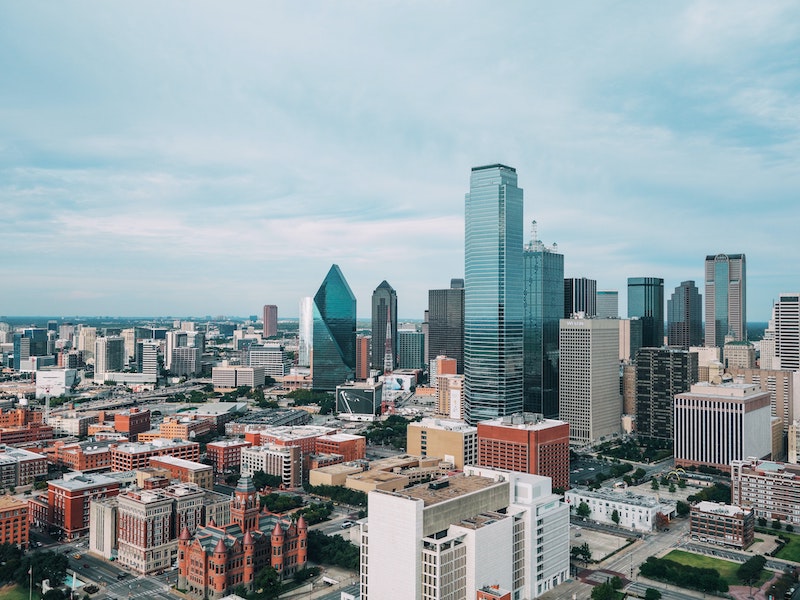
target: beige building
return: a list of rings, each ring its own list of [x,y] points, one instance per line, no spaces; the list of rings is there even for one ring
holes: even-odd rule
[[[407,450],[409,454],[420,456],[435,457],[452,464],[456,469],[461,470],[466,465],[476,464],[477,458],[477,428],[466,424],[462,421],[432,418],[425,418],[420,421],[409,423],[407,430]]]
[[[800,456],[800,420],[796,420],[789,426],[788,437],[788,462],[795,464],[798,464]]]
[[[281,446],[273,444],[267,444],[262,446],[249,447],[241,449],[241,466],[240,471],[242,476],[252,476],[256,471],[261,471],[267,474],[280,477],[284,486],[292,488],[302,485],[302,474],[303,458],[301,446]]]
[[[716,373],[721,369],[720,354],[720,349],[717,347],[703,347],[693,346],[688,349],[692,353],[697,353],[698,357],[698,382],[706,382],[710,381],[710,370]]]
[[[725,344],[723,350],[723,354],[725,366],[729,369],[736,368],[750,369],[755,368],[756,364],[755,347],[749,341],[733,341]]]
[[[464,376],[457,374],[441,374],[436,377],[436,390],[437,414],[447,418],[458,419],[462,419],[464,414],[463,397],[463,390]]]
[[[733,461],[731,467],[732,503],[741,507],[754,509],[756,517],[787,522],[797,527],[800,523],[800,467],[793,464],[763,461],[750,457],[744,460]]]
[[[772,415],[781,419],[783,434],[788,434],[789,425],[796,419],[800,417],[800,371],[772,369],[747,369],[733,368],[728,370],[737,383],[758,384],[763,391],[769,392]]]
[[[314,486],[326,485],[333,486],[346,486],[347,478],[350,476],[364,471],[364,466],[360,464],[348,463],[341,463],[313,469],[309,473],[309,485]]]
[[[171,479],[176,479],[183,483],[193,483],[206,489],[212,489],[214,483],[213,470],[212,466],[197,462],[183,459],[167,455],[156,457],[150,458],[150,466],[159,469],[163,469],[168,471]]]

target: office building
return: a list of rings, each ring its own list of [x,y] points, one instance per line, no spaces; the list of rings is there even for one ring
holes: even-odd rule
[[[137,372],[144,374],[155,376],[160,375],[159,353],[160,343],[156,340],[147,340],[137,341],[135,348],[135,360]]]
[[[173,353],[176,348],[184,347],[188,347],[188,334],[184,331],[167,331],[165,336],[164,347],[164,364],[166,369],[172,371],[173,361]]]
[[[367,335],[356,335],[356,356],[355,379],[358,381],[364,381],[370,377],[370,356],[372,337]]]
[[[565,492],[564,501],[572,510],[576,510],[584,502],[590,509],[589,520],[606,525],[617,525],[612,517],[616,510],[619,520],[618,526],[635,531],[653,532],[657,526],[656,515],[661,513],[668,517],[674,516],[676,512],[676,504],[670,501],[662,501],[653,497],[628,493],[622,493],[609,488],[601,488],[593,490],[576,489]]]
[[[241,386],[258,387],[265,385],[265,367],[225,366],[212,367],[212,384],[215,389],[234,389]]]
[[[735,341],[746,340],[746,260],[744,254],[719,254],[706,256],[705,261],[705,345],[722,348],[728,335],[732,336]]]
[[[0,497],[0,544],[13,544],[24,551],[28,549],[29,541],[28,503],[9,495]]]
[[[596,316],[597,309],[596,305],[597,297],[597,284],[596,280],[583,277],[577,278],[567,278],[563,280],[564,294],[564,302],[562,318],[570,318],[576,314],[581,313],[586,317],[592,317]]]
[[[225,439],[213,442],[209,442],[206,446],[206,457],[212,461],[215,473],[228,473],[234,471],[238,471],[241,463],[241,450],[251,446],[250,442],[237,439]]]
[[[546,419],[540,414],[522,413],[481,422],[477,424],[478,446],[478,457],[477,464],[482,466],[544,476],[551,478],[553,487],[564,490],[569,488],[569,424],[562,421]]]
[[[619,329],[619,361],[625,363],[629,363],[634,361],[638,351],[642,346],[643,325],[641,320],[636,317],[631,319],[618,319]]]
[[[788,462],[791,463],[796,464],[800,463],[800,420],[795,420],[788,426]]]
[[[464,472],[396,492],[374,491],[368,494],[368,522],[361,527],[361,599],[368,600],[475,598],[478,591],[492,585],[510,590],[515,598],[536,598],[569,578],[569,509],[551,491],[551,479],[534,475],[467,466]]]
[[[95,373],[119,372],[123,370],[125,365],[125,353],[124,340],[121,336],[97,337],[95,344]]]
[[[524,316],[524,408],[526,412],[540,413],[548,417],[556,417],[558,413],[558,348],[559,324],[564,308],[565,293],[564,278],[564,256],[558,252],[556,245],[548,247],[538,240],[534,223],[532,241],[525,246],[523,254],[524,292],[523,300]]]
[[[282,484],[288,488],[294,488],[302,485],[303,473],[303,456],[299,446],[279,446],[272,444],[268,444],[261,446],[254,446],[242,449],[241,454],[241,475],[250,476],[259,471],[269,475],[280,477]]]
[[[781,419],[784,434],[788,433],[788,427],[796,419],[800,418],[800,371],[750,368],[750,369],[732,368],[727,370],[737,383],[756,384],[760,386],[761,390],[770,393],[771,414]]]
[[[618,291],[614,290],[598,290],[596,296],[596,314],[597,318],[619,318],[618,295]]]
[[[458,420],[425,417],[420,421],[408,423],[406,451],[413,456],[436,457],[453,465],[455,469],[462,470],[465,466],[477,464],[477,428]]]
[[[111,461],[112,471],[123,472],[149,467],[151,458],[159,456],[168,455],[192,461],[198,461],[200,453],[198,442],[188,441],[157,439],[147,443],[125,443],[111,446]]]
[[[749,457],[745,459],[732,461],[731,472],[732,503],[745,508],[754,508],[756,518],[764,518],[770,521],[776,520],[791,524],[796,528],[800,523],[800,469],[798,465],[759,460],[755,458]]]
[[[251,346],[247,352],[249,366],[263,368],[265,375],[277,379],[283,377],[291,373],[292,358],[283,345],[275,343],[270,343],[263,346]]]
[[[356,300],[339,267],[333,264],[314,298],[312,384],[314,389],[322,391],[334,391],[338,385],[354,379],[356,359],[355,352]]]
[[[483,420],[523,411],[523,241],[522,237],[523,191],[518,187],[516,170],[505,165],[495,164],[472,168],[469,193],[465,197],[465,282],[464,387],[465,418],[471,425]]]
[[[630,277],[628,281],[628,318],[636,317],[642,322],[642,347],[660,347],[664,345],[664,279],[652,277]]]
[[[442,417],[454,419],[463,420],[464,416],[463,405],[463,385],[464,375],[446,374],[436,376],[436,399],[437,405],[436,414]]]
[[[192,377],[200,373],[202,367],[201,358],[202,353],[200,347],[176,347],[172,353],[172,360],[169,370],[175,376],[183,376]]]
[[[127,436],[130,441],[136,441],[138,434],[149,430],[151,422],[151,414],[149,409],[130,408],[119,412],[114,415],[114,430]]]
[[[0,445],[0,486],[8,488],[30,485],[37,480],[46,478],[48,470],[48,462],[47,457],[41,454],[20,448],[16,448]]]
[[[78,325],[78,337],[77,350],[83,353],[85,359],[94,358],[95,346],[97,335],[97,331],[95,327],[90,327],[83,325]]]
[[[313,347],[313,325],[314,319],[313,298],[309,296],[301,299],[299,303],[298,336],[298,358],[297,365],[303,367],[310,367]]]
[[[176,480],[182,483],[191,483],[206,489],[212,489],[214,484],[213,469],[211,465],[183,459],[168,455],[150,457],[150,467],[169,472],[169,480]]]
[[[732,462],[751,456],[770,458],[772,450],[771,413],[769,393],[761,391],[757,385],[729,383],[719,384],[699,383],[691,386],[690,392],[676,395],[674,404],[675,432],[674,454],[676,467],[707,466],[730,472]],[[745,506],[734,499],[734,504]]]
[[[667,302],[667,327],[668,345],[687,349],[692,346],[700,346],[703,338],[702,315],[702,299],[694,281],[684,281],[676,288]]]
[[[318,437],[315,444],[315,454],[334,454],[341,455],[344,461],[347,462],[365,459],[366,453],[366,439],[364,436],[344,433],[338,433],[334,434]]]
[[[674,395],[689,391],[691,385],[698,381],[698,355],[683,349],[671,348],[641,348],[636,355],[636,426],[638,436],[672,441],[674,437],[673,419]]]
[[[424,354],[425,346],[424,333],[410,330],[400,330],[398,333],[398,350],[397,361],[399,369],[423,369],[425,362]]]
[[[613,319],[564,319],[560,321],[559,364],[559,419],[570,423],[570,442],[577,445],[591,444],[603,437],[618,435],[621,427],[622,404],[619,381],[619,324]]]
[[[266,338],[274,337],[278,335],[278,307],[275,305],[264,305],[263,308],[262,318],[263,324],[263,337]]]
[[[192,535],[186,527],[181,532],[178,543],[178,588],[185,590],[189,598],[199,600],[211,599],[217,600],[232,592],[235,587],[242,585],[249,592],[254,590],[255,576],[266,566],[272,566],[281,580],[286,579],[306,567],[308,532],[305,520],[301,515],[295,523],[290,519],[260,513],[257,492],[250,477],[242,477],[234,490],[231,511],[231,524],[207,524]]]
[[[746,509],[738,506],[705,501],[701,501],[691,507],[690,522],[690,534],[692,539],[736,548],[742,550],[753,544],[755,521],[753,508]]]
[[[451,285],[449,289],[429,290],[427,318],[427,344],[425,360],[428,363],[436,357],[442,355],[452,357],[457,363],[457,373],[463,374],[464,332],[464,279],[451,279]]]
[[[372,314],[372,339],[371,362],[372,368],[380,372],[391,372],[397,363],[398,352],[397,311],[397,299],[396,292],[388,282],[383,280],[373,292],[371,300]],[[390,354],[388,364],[386,358],[387,351]]]
[[[752,369],[756,367],[756,350],[753,344],[747,341],[727,341],[723,348],[723,359],[726,369]]]
[[[775,356],[772,368],[787,370],[800,370],[800,293],[791,294],[780,294],[779,299],[773,306],[773,312]]]

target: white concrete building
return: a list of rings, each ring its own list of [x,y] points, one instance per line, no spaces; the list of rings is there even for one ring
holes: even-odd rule
[[[297,446],[281,446],[269,444],[248,448],[243,448],[241,452],[241,464],[240,471],[242,476],[251,476],[257,471],[261,471],[269,475],[279,476],[286,487],[296,487],[302,484],[302,468],[303,458],[301,448]]]
[[[76,383],[77,373],[76,369],[66,369],[55,367],[46,367],[36,371],[36,398],[39,399],[69,395],[72,387]]]
[[[612,517],[616,509],[620,520],[618,526],[627,529],[642,531],[652,531],[656,526],[656,515],[661,512],[668,517],[674,516],[676,512],[676,504],[668,501],[660,502],[654,498],[635,494],[621,490],[613,490],[604,488],[593,491],[577,489],[570,490],[565,493],[565,501],[573,512],[577,510],[581,503],[585,503],[591,511],[587,518],[592,521],[605,524],[616,525]]]
[[[515,598],[535,598],[566,580],[569,575],[569,510],[551,490],[550,478],[478,467],[465,467],[464,473],[394,492],[373,491],[369,495],[369,517],[361,525],[361,600],[453,599],[474,598],[478,590],[488,585],[498,585],[513,592]]]
[[[773,368],[778,369],[796,370],[800,369],[800,293],[792,293],[790,294],[780,294],[779,299],[773,307],[773,316],[775,339],[775,356],[773,360]]]
[[[788,429],[788,463],[798,464],[800,456],[800,420],[794,420]]]

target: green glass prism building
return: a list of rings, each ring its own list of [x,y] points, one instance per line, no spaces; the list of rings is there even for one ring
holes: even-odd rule
[[[559,418],[558,391],[559,324],[564,308],[565,297],[564,274],[564,256],[558,252],[556,246],[549,248],[536,239],[535,228],[533,238],[525,247],[523,254],[524,276],[524,408],[526,412],[540,413],[549,418]]]
[[[355,337],[356,327],[356,299],[338,266],[334,264],[330,269],[314,298],[313,310],[312,385],[315,390],[332,391],[339,385],[354,379],[356,359]]]
[[[465,420],[471,424],[523,411],[523,191],[517,185],[516,169],[500,164],[472,168],[469,193],[465,197],[464,406]]]
[[[664,282],[662,278],[648,277],[629,277],[628,282],[628,317],[638,317],[642,323],[642,336],[641,347],[653,347],[658,348],[664,346]]]

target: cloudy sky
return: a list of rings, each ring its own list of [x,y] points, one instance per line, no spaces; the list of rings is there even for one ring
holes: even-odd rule
[[[682,280],[695,279],[701,289],[705,254],[747,253],[748,320],[766,320],[777,294],[800,289],[800,135],[800,5],[796,2],[427,2],[42,2],[22,0],[0,3],[0,315],[250,315],[266,303],[278,304],[281,317],[296,316],[299,297],[314,294],[332,262],[339,264],[358,299],[360,315],[368,315],[370,293],[384,278],[398,290],[400,318],[421,318],[430,288],[448,287],[450,278],[463,276],[464,200],[471,166],[500,162],[516,167],[525,195],[525,232],[536,218],[542,241],[559,243],[567,275],[596,278],[600,289],[618,289],[623,316],[627,276],[662,276],[668,294]]]

